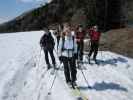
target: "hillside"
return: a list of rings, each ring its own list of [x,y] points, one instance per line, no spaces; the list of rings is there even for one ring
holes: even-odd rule
[[[133,28],[122,28],[124,29],[112,30],[102,35],[101,42],[101,46],[102,50],[107,50],[121,54],[126,56],[131,57],[133,58]]]
[[[38,8],[26,13],[19,16],[13,20],[3,24],[3,25],[0,26],[0,32],[4,32],[21,31],[38,30],[42,29],[42,28],[50,25],[53,24],[61,23],[66,21],[70,21],[70,20],[73,15],[73,13],[77,11],[77,9],[78,9],[82,8],[83,4],[82,3],[84,2],[79,3],[80,1],[76,4],[77,0],[73,0],[73,2],[72,4],[70,0],[65,1],[67,0],[53,0],[51,3],[47,4],[44,6]],[[85,0],[83,1],[88,1],[86,0]],[[80,5],[81,3],[82,5],[82,6]]]
[[[0,32],[7,32],[22,31],[39,30],[45,27],[51,26],[53,24],[57,25],[62,23],[68,21],[75,25],[80,23],[84,25],[85,26],[96,24],[98,24],[100,28],[100,30],[109,30],[113,28],[116,28],[125,27],[127,23],[127,5],[126,0],[110,0],[106,1],[92,0],[72,0],[74,1],[68,0],[53,0],[52,2],[36,9],[31,10],[31,11],[21,15],[8,22],[1,25],[0,26]],[[132,1],[130,0],[130,4]],[[130,12],[132,11],[130,8]]]

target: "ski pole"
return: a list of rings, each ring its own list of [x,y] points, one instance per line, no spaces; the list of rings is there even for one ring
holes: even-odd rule
[[[54,78],[52,82],[52,84],[47,95],[51,95],[51,92],[54,85],[55,81],[57,77],[57,71],[59,70],[56,70]],[[61,65],[61,63],[59,67],[60,69]]]
[[[89,89],[92,88],[90,87],[88,82],[82,69],[81,67],[81,72],[87,85]]]
[[[89,47],[88,52],[87,59],[89,62],[89,55],[91,48],[91,39],[89,39]]]
[[[101,49],[101,58],[103,61],[103,56],[102,51]]]
[[[52,84],[48,93],[48,95],[51,95],[51,93],[53,86],[55,82],[55,80],[57,76],[55,74]]]
[[[77,62],[78,68],[81,68],[80,63],[80,51],[78,50],[77,56],[78,54]]]
[[[55,53],[58,55],[58,51],[54,48]]]

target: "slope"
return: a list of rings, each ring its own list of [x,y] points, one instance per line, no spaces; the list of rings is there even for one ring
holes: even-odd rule
[[[0,59],[0,66],[1,64],[0,71],[0,100],[76,100],[74,96],[72,95],[70,90],[66,85],[64,76],[63,71],[58,71],[54,86],[52,90],[52,93],[49,97],[47,94],[50,88],[54,75],[50,75],[51,69],[50,71],[46,71],[46,64],[45,64],[43,51],[41,51],[41,57],[40,54],[39,40],[43,33],[42,31],[34,31],[32,32],[23,32],[20,34],[15,33],[11,34],[4,34],[0,35],[0,41],[1,47],[0,56],[5,59]],[[133,98],[132,93],[133,95],[133,74],[132,76],[133,67],[132,65],[133,59],[128,58],[108,51],[99,51],[98,60],[100,62],[100,66],[93,64],[94,65],[89,65],[86,58],[86,54],[84,57],[84,65],[86,68],[86,70],[83,70],[89,84],[92,88],[93,89],[88,89],[82,74],[80,70],[78,70],[77,78],[77,82],[81,91],[85,95],[91,100],[132,100]],[[55,53],[58,66],[60,65],[56,53]]]

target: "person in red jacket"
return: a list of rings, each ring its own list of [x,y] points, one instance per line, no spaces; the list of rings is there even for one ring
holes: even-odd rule
[[[77,29],[77,31],[75,35],[76,35],[77,48],[78,54],[78,60],[82,61],[83,59],[83,51],[84,45],[85,31],[83,29],[82,25],[79,25]]]
[[[99,46],[99,42],[101,34],[102,33],[98,32],[98,26],[93,26],[89,31],[90,40],[91,44],[90,50],[88,55],[89,59],[89,64],[90,62],[90,58],[92,54],[93,53],[94,53],[93,58],[93,59],[97,65],[96,55],[97,56]]]

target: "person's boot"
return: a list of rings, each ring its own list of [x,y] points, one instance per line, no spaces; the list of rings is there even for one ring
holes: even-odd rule
[[[69,88],[72,88],[72,86],[71,82],[66,82]]]
[[[93,59],[96,65],[97,64],[99,63],[97,61],[96,58],[93,58]]]
[[[57,65],[55,64],[53,64],[53,68],[56,70],[58,70]]]
[[[48,71],[51,67],[50,64],[47,64],[47,69]]]
[[[77,84],[74,80],[74,82],[72,82],[73,86],[77,86]]]

